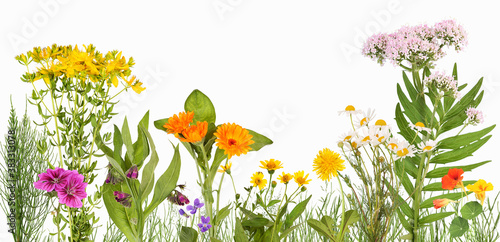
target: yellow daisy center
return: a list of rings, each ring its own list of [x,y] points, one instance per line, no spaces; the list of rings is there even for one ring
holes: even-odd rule
[[[415,125],[416,127],[425,128],[425,126],[422,122],[419,122],[415,123]]]
[[[397,155],[400,157],[407,156],[405,155],[409,154],[409,152],[407,148],[403,148],[402,150],[397,151]]]
[[[345,111],[355,111],[355,107],[351,105],[348,105],[345,109]]]
[[[389,148],[393,150],[398,148],[398,145],[395,143],[390,143],[387,145],[391,147]]]
[[[375,124],[375,125],[382,126],[386,126],[387,124],[384,120],[380,119],[376,121]]]
[[[349,135],[345,137],[344,140],[344,141],[348,141],[353,137]]]
[[[362,140],[364,142],[370,140],[370,138],[371,137],[367,136]]]
[[[360,121],[360,125],[364,125],[364,124],[368,123],[368,119],[366,117],[364,118]]]

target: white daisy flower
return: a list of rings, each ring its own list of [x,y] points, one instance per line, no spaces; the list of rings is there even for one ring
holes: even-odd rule
[[[353,137],[357,135],[354,131],[348,131],[350,132],[345,133],[340,136],[339,137],[339,142],[349,142]]]
[[[396,150],[396,154],[394,158],[397,159],[407,157],[413,157],[416,150],[414,146],[409,144],[407,141],[403,141],[398,144],[398,149]]]
[[[376,146],[386,141],[391,135],[390,129],[387,127],[381,128],[373,126],[370,126],[369,128],[369,132],[371,137],[370,139],[370,143],[372,146]]]
[[[415,130],[419,131],[420,132],[422,131],[431,132],[431,129],[430,128],[426,128],[424,124],[422,122],[418,122],[414,124],[410,124],[409,126]]]
[[[429,152],[431,151],[436,147],[437,141],[431,140],[429,140],[424,143],[426,144],[422,144],[419,148],[424,152]]]
[[[369,122],[375,118],[375,110],[373,109],[368,109],[368,111],[367,112],[363,111],[361,117],[357,118],[354,124],[356,128],[360,128],[369,124]]]
[[[362,113],[362,111],[360,110],[356,110],[354,106],[350,105],[346,106],[345,110],[339,111],[338,112],[339,115],[342,115],[343,114],[349,117],[349,116]]]
[[[399,142],[398,139],[394,138],[390,138],[387,142],[387,146],[391,151],[396,152],[398,150],[398,146]]]

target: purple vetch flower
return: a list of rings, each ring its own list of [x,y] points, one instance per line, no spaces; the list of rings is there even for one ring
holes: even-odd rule
[[[177,191],[178,190],[174,190],[171,194],[167,196],[168,201],[169,201],[174,204],[181,206],[183,206],[190,203],[189,199],[183,194],[182,193]]]
[[[47,171],[48,172],[39,174],[39,180],[36,182],[34,182],[34,187],[38,189],[48,191],[46,192],[51,192],[54,190],[59,187],[59,188],[64,187],[67,182],[68,177],[72,175],[73,171],[60,168],[56,168],[54,170],[50,169],[47,169]]]
[[[127,178],[132,179],[137,179],[138,177],[138,169],[137,165],[134,164],[126,173]]]
[[[480,123],[483,123],[484,121],[483,115],[482,111],[472,107],[471,107],[466,110],[467,117],[468,115],[467,122],[470,124],[474,125],[474,126]]]
[[[179,212],[180,215],[185,217],[187,218],[191,217],[183,210],[185,209],[180,209]]]
[[[124,207],[129,208],[131,207],[130,196],[132,195],[119,191],[114,191],[113,195],[115,196],[115,200],[124,206]]]
[[[70,171],[70,176],[68,176],[67,181],[63,187],[56,187],[55,189],[59,198],[59,203],[64,204],[69,207],[79,208],[83,205],[81,200],[87,197],[87,194],[85,190],[88,183],[83,182],[84,180],[84,176],[80,174],[76,171]]]
[[[208,215],[207,217],[201,216],[201,222],[203,222],[198,224],[198,225],[202,233],[203,233],[209,230],[209,229],[213,226],[209,224],[210,220],[210,218]]]
[[[185,208],[192,214],[195,214],[197,211],[197,209],[202,208],[204,205],[204,203],[200,203],[199,199],[197,197],[194,201],[193,205],[189,205]]]
[[[107,169],[108,167],[108,173],[105,182],[107,184],[111,183],[114,185],[122,182],[123,180],[123,179],[119,173],[113,168],[111,164],[108,164]]]

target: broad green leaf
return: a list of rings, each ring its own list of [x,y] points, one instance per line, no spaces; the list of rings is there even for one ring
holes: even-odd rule
[[[308,203],[312,196],[311,194],[308,198],[302,201],[294,207],[290,213],[288,214],[287,215],[285,221],[285,229],[291,227],[296,219],[301,215],[306,208]]]
[[[272,225],[272,222],[265,218],[261,217],[256,217],[258,218],[251,218],[242,222],[242,226],[247,227],[261,227],[265,226]]]
[[[460,217],[457,217],[451,221],[449,232],[450,230],[450,236],[453,238],[462,236],[469,228],[468,222],[467,220]]]
[[[402,214],[400,209],[399,208],[395,211],[397,211],[397,213],[399,220],[405,229],[410,232],[411,231],[414,229],[412,227],[404,215]]]
[[[462,148],[455,150],[448,151],[437,155],[432,158],[431,159],[430,163],[446,164],[447,163],[458,161],[470,156],[483,145],[491,138],[491,134],[481,139],[469,145],[467,145]]]
[[[269,145],[273,143],[273,141],[268,138],[267,137],[249,129],[246,129],[250,132],[248,133],[253,136],[252,139],[255,143],[254,142],[251,146],[250,144],[251,151],[257,151],[261,149],[263,147],[267,145]]]
[[[469,133],[456,136],[449,137],[444,139],[439,142],[439,148],[442,149],[457,149],[463,146],[469,145],[473,142],[478,140],[490,132],[494,129],[496,125],[492,125],[492,126],[486,128],[479,131]]]
[[[168,122],[168,118],[163,118],[165,119],[162,119],[154,121],[154,124],[155,128],[160,129],[158,130],[167,131],[165,130],[167,129],[162,126],[164,125]]]
[[[395,161],[395,170],[396,174],[399,178],[403,186],[408,194],[412,194],[414,190],[414,189],[413,185],[408,177],[407,173],[405,171],[407,170],[403,170],[403,160],[399,160],[401,161]]]
[[[343,224],[344,230],[345,231],[346,231],[346,227],[352,225],[360,220],[360,215],[356,212],[358,211],[353,210],[349,210],[345,212],[344,225]]]
[[[444,191],[448,189],[442,189],[442,182],[437,182],[424,186],[422,190],[425,191]],[[465,187],[470,184],[473,184],[478,181],[474,180],[472,181],[463,181],[463,183]]]
[[[149,161],[142,170],[142,178],[139,190],[141,195],[141,201],[145,200],[151,192],[154,185],[154,172],[158,163],[159,159],[154,142],[150,134],[144,126],[140,125],[140,131],[145,135],[147,139],[146,144],[147,144],[149,140],[149,144],[151,147],[151,153],[152,151],[151,157]]]
[[[462,218],[470,220],[475,218],[483,212],[483,210],[482,206],[479,202],[475,201],[472,201],[465,204],[460,211],[462,216]]]
[[[135,154],[134,158],[132,162],[138,166],[140,169],[142,166],[144,161],[149,155],[150,149],[149,151],[148,141],[140,127],[142,126],[147,132],[149,125],[149,110],[143,117],[139,123],[137,127],[137,131],[138,135],[137,140],[133,145],[134,150]]]
[[[129,161],[132,161],[135,153],[134,150],[133,146],[130,132],[128,122],[126,117],[125,117],[122,128],[122,138],[123,142],[125,145],[127,150],[126,151],[126,155]],[[127,162],[126,162],[125,166],[129,166],[132,164],[127,164]],[[127,169],[131,167],[126,167]],[[127,160],[126,158],[125,161]]]
[[[113,192],[121,190],[120,185],[105,184],[103,186],[103,200],[107,211],[109,216],[113,222],[120,230],[124,234],[128,240],[133,242],[137,241],[136,239],[136,235],[134,231],[135,225],[130,222],[131,218],[127,212],[125,207],[121,204],[116,201]]]
[[[395,113],[397,125],[400,131],[399,134],[400,134],[407,140],[412,141],[415,137],[415,143],[419,143],[421,142],[421,138],[417,136],[416,137],[416,132],[411,129],[408,122],[404,116],[401,110],[400,104],[398,103],[396,107],[396,113]]]
[[[385,181],[385,183],[388,188],[392,194],[396,194],[396,206],[400,208],[404,215],[405,215],[411,219],[415,218],[414,217],[414,213],[413,210],[400,195],[396,193],[394,189],[390,184],[389,182]]]
[[[417,110],[416,105],[415,105],[408,100],[406,96],[403,92],[400,85],[398,83],[397,86],[397,93],[400,103],[404,110],[404,114],[408,117],[413,124],[418,123],[416,122],[421,122],[425,123],[425,119],[424,121],[421,115],[423,115]]]
[[[419,220],[419,224],[421,225],[434,222],[438,220],[440,220],[453,214],[455,214],[455,212],[440,212],[442,213],[437,213],[431,214],[425,217],[424,217]]]
[[[476,168],[483,165],[488,163],[492,161],[490,159],[489,161],[485,161],[476,163],[470,165],[462,166],[457,166],[443,167],[437,168],[427,173],[426,178],[440,178],[448,174],[449,169],[455,168],[460,169],[461,169],[465,172],[466,171],[471,171]]]
[[[403,240],[413,240],[413,234],[408,234],[401,236],[400,239]]]
[[[180,241],[192,242],[196,242],[198,237],[198,232],[194,229],[190,227],[182,226],[181,233],[180,231],[179,237]]]
[[[458,113],[465,112],[465,111],[471,104],[479,91],[482,84],[483,78],[480,78],[480,79],[473,88],[456,103],[447,114],[445,114],[444,120],[447,120],[452,117],[458,114]]]
[[[108,160],[112,166],[117,172],[118,170],[118,173],[123,177],[121,178],[126,178],[126,177],[125,173],[120,165],[116,160],[109,156],[106,156]]]
[[[335,223],[335,221],[330,216],[326,215],[322,217],[321,222],[327,226],[330,231],[333,231]]]
[[[315,219],[309,219],[308,221],[307,219],[307,224],[317,232],[321,235],[326,237],[333,241],[335,241],[335,238],[332,230],[331,232],[326,225],[319,221]]]
[[[260,217],[256,214],[242,207],[240,207],[240,210],[247,216],[251,219],[255,218],[259,218]]]
[[[269,204],[268,202],[267,207],[270,207],[276,204],[280,203],[281,200],[277,199],[269,201]]]
[[[421,203],[420,208],[422,209],[426,208],[430,208],[434,206],[432,202],[436,199],[440,199],[447,198],[451,200],[455,200],[455,201],[462,198],[463,195],[465,198],[465,194],[462,192],[458,193],[450,193],[437,196],[430,198]],[[470,194],[472,192],[467,192],[467,194]]]
[[[214,222],[217,226],[222,221],[230,214],[231,208],[230,209],[231,204],[228,205],[221,209],[219,211],[215,216]]]
[[[214,156],[212,164],[210,168],[210,172],[211,170],[212,174],[214,174],[216,173],[223,160],[227,158],[227,155],[224,155],[224,150],[217,148]]]
[[[293,226],[289,228],[282,232],[280,236],[279,235],[279,240],[277,241],[279,241],[287,237],[287,235],[295,229],[303,224],[304,223],[300,223],[298,224]]]
[[[408,78],[408,77],[405,72],[406,71],[402,71],[403,75],[403,80],[407,91],[412,101],[416,100],[417,94],[417,92],[413,85]]]
[[[174,155],[170,164],[166,171],[161,175],[155,185],[153,198],[150,203],[147,207],[144,213],[144,217],[147,217],[157,206],[163,202],[166,198],[176,187],[180,172],[181,162],[178,144],[175,148]]]
[[[237,242],[248,242],[248,239],[242,226],[241,222],[239,218],[236,218],[235,226],[235,230],[234,241]]]
[[[113,143],[114,149],[113,153],[113,157],[118,163],[122,168],[127,169],[121,157],[122,153],[122,147],[123,145],[122,136],[119,129],[115,124],[114,126]]]
[[[215,123],[216,117],[215,109],[210,99],[204,94],[200,91],[196,89],[189,95],[184,104],[184,108],[186,112],[190,111],[194,111],[194,117],[193,122],[199,121],[201,122],[206,121],[209,123]]]

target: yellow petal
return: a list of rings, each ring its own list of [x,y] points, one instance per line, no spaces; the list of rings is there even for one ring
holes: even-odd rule
[[[116,76],[115,75],[112,79],[112,83],[116,88],[118,85],[118,80]]]

